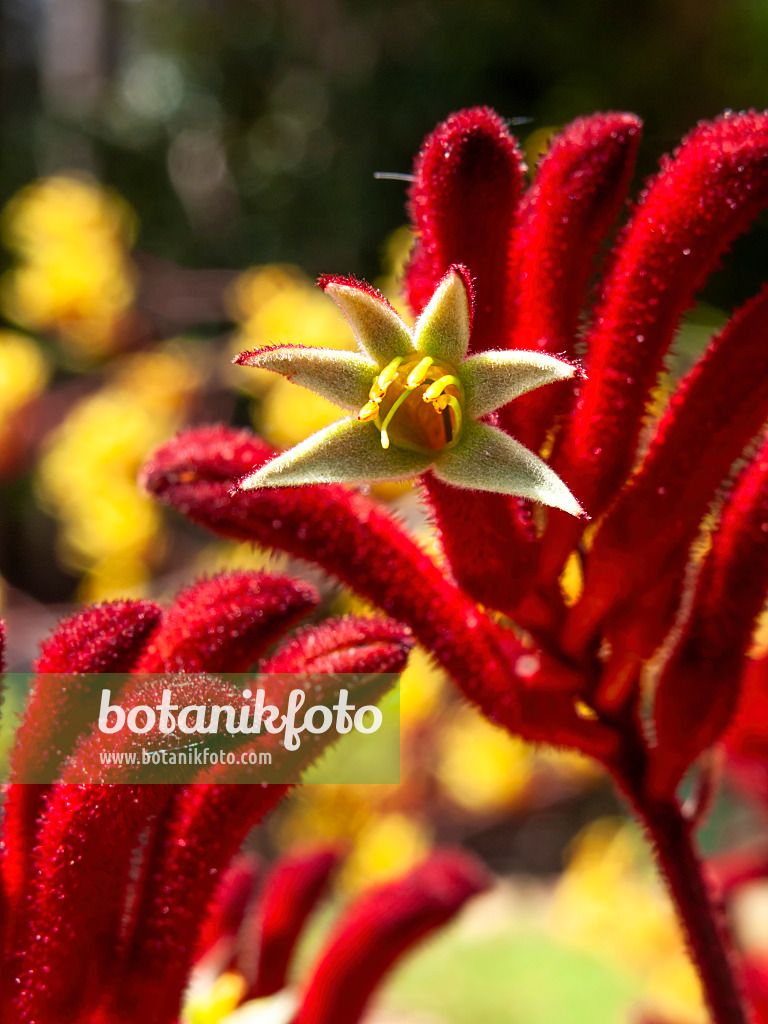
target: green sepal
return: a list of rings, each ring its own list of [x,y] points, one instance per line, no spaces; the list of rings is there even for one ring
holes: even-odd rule
[[[465,357],[469,345],[470,316],[469,299],[463,277],[453,269],[442,280],[421,314],[414,329],[414,343],[420,353],[455,366]]]
[[[360,345],[382,369],[397,356],[406,358],[414,352],[412,336],[409,328],[396,312],[383,298],[361,288],[331,281],[324,285],[324,290],[341,308],[350,324]]]
[[[464,386],[466,415],[472,419],[476,419],[504,405],[525,393],[555,381],[574,377],[580,371],[577,366],[545,353],[513,350],[499,351],[486,351],[471,357],[461,364],[458,374]]]
[[[380,369],[373,361],[358,353],[340,350],[294,345],[282,345],[239,354],[234,361],[238,364],[265,369],[279,373],[292,382],[312,390],[343,408],[357,412],[367,403],[371,386]]]
[[[466,424],[460,441],[454,448],[446,450],[439,455],[432,468],[436,476],[457,487],[519,496],[561,509],[572,515],[582,517],[584,512],[565,484],[546,463],[510,436],[497,428],[481,423],[471,421]]]
[[[416,476],[428,468],[435,455],[411,451],[393,446],[386,450],[382,448],[380,431],[370,422],[362,422],[349,417],[330,425],[279,456],[255,472],[243,478],[238,485],[241,490],[249,490],[270,487],[331,483],[352,483],[381,480],[396,480]]]

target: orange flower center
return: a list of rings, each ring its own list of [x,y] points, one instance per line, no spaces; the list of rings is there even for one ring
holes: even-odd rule
[[[391,442],[400,447],[427,452],[437,452],[456,443],[460,435],[462,423],[463,389],[454,369],[450,364],[416,354],[406,360],[395,359],[378,375],[371,388],[369,401],[358,416],[362,420],[374,420],[382,435],[382,447],[387,448]]]

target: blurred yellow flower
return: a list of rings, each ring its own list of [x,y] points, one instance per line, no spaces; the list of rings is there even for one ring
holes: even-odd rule
[[[0,330],[0,430],[6,419],[32,398],[43,391],[47,383],[49,375],[48,364],[39,347],[32,339],[20,333],[7,330]]]
[[[447,722],[441,727],[438,739],[438,756],[436,774],[442,786],[454,802],[464,809],[478,813],[492,813],[515,805],[524,797],[534,772],[534,752],[524,742],[491,723],[472,707],[457,705]]]
[[[38,468],[37,486],[41,501],[59,520],[61,525],[60,544],[63,561],[86,574],[81,596],[90,601],[115,596],[141,585],[148,575],[147,559],[162,522],[156,504],[137,490],[136,476],[147,454],[179,426],[187,402],[199,379],[199,371],[180,349],[172,345],[154,352],[126,357],[114,367],[107,385],[75,406],[51,438]]]
[[[120,198],[89,179],[62,175],[34,182],[20,191],[7,205],[2,216],[3,241],[17,256],[18,264],[5,274],[0,287],[0,300],[4,313],[12,320],[34,330],[56,331],[69,348],[89,355],[102,354],[113,348],[119,323],[133,303],[135,295],[134,271],[127,255],[135,232],[135,217],[129,206]]]
[[[646,985],[646,1004],[663,1018],[700,1024],[707,1020],[698,980],[686,954],[683,940],[672,907],[656,874],[640,832],[632,823],[602,819],[587,826],[574,843],[569,862],[556,887],[552,909],[552,926],[559,938],[565,938],[642,977]]]
[[[354,892],[402,875],[427,856],[431,845],[431,834],[426,824],[415,818],[399,812],[390,812],[372,817],[357,837],[356,843],[343,867],[340,880],[343,887]]]

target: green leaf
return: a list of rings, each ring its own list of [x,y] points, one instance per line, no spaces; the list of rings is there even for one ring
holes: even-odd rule
[[[365,356],[352,352],[295,345],[283,345],[239,354],[234,361],[239,364],[270,370],[281,374],[293,383],[306,387],[344,408],[357,412],[367,403],[371,386],[379,371],[378,366]]]
[[[393,447],[385,450],[381,447],[380,432],[372,422],[361,422],[354,418],[346,418],[323,429],[240,481],[240,489],[249,490],[265,487],[288,486],[324,483],[358,482],[401,479],[417,475],[427,469],[433,460],[433,456]]]
[[[413,342],[409,328],[392,307],[385,300],[362,288],[331,281],[324,285],[325,292],[340,306],[350,324],[359,343],[377,364],[382,369],[397,356],[406,357],[413,354]]]
[[[452,269],[442,280],[419,318],[414,330],[415,345],[419,352],[455,366],[465,357],[468,348],[470,319],[468,294],[462,276]]]
[[[433,472],[443,480],[461,488],[509,494],[531,499],[558,508],[575,516],[584,516],[583,511],[567,487],[546,463],[510,436],[497,428],[484,424],[471,421],[465,425],[461,440],[455,448],[446,450],[439,455],[433,467]]]
[[[578,367],[546,353],[511,350],[501,351],[487,351],[471,357],[460,365],[458,375],[464,385],[467,416],[476,419],[530,391],[555,381],[574,377],[578,371]]]

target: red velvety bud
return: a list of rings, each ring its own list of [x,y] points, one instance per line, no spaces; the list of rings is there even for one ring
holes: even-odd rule
[[[649,185],[616,248],[592,329],[588,335],[587,380],[582,383],[579,402],[553,460],[553,468],[569,484],[593,519],[603,512],[627,475],[633,461],[646,402],[683,311],[691,306],[695,292],[716,266],[719,258],[765,205],[768,198],[768,114],[750,113],[724,115],[712,122],[703,122],[690,134]],[[558,525],[557,546],[549,544],[548,573],[555,576],[580,533],[579,524],[568,524],[564,516],[551,517]]]
[[[605,113],[577,119],[554,137],[523,200],[513,248],[513,265],[518,291],[513,347],[524,350],[540,350],[573,358],[590,275],[599,248],[624,202],[641,134],[641,123],[636,116],[624,113]],[[500,412],[501,426],[532,450],[538,450],[565,397],[572,395],[572,388],[557,384],[523,395]]]
[[[103,777],[100,752],[130,752],[151,745],[154,750],[163,743],[188,746],[188,738],[181,733],[162,737],[157,729],[142,735],[123,732],[105,736],[94,733],[82,741],[63,769],[61,782],[50,789],[32,857],[33,865],[23,927],[19,930],[8,967],[21,978],[13,1003],[22,1020],[35,1020],[42,1024],[80,1024],[104,997],[116,967],[121,920],[130,905],[133,888],[132,858],[143,832],[165,805],[173,786],[124,784],[134,768],[114,764],[110,772],[110,785],[70,784],[83,773]],[[192,703],[236,705],[242,698],[237,690],[209,677],[190,677]],[[125,709],[142,704],[159,704],[164,683],[137,681],[120,692],[120,702]],[[88,964],[88,972],[66,969],[72,963]]]
[[[583,597],[570,614],[565,643],[569,650],[590,648],[602,618],[622,603],[636,605],[638,592],[657,585],[660,578],[676,563],[674,573],[679,597],[685,564],[679,553],[688,548],[697,535],[701,521],[731,467],[768,418],[768,287],[739,311],[681,383],[659,425],[642,464],[607,515],[589,552]],[[643,647],[648,657],[664,637],[647,616],[642,620],[647,634]],[[706,454],[702,458],[702,443],[706,444]]]
[[[404,666],[413,643],[410,632],[399,623],[377,619],[349,616],[339,619],[331,619],[310,627],[306,627],[284,643],[261,667],[263,672],[284,673],[314,672],[319,673],[351,673],[373,671],[384,673],[400,671]]]
[[[136,925],[126,957],[124,974],[115,982],[110,1008],[116,1024],[134,1022],[139,1014],[146,1024],[173,1024],[177,1018],[183,990],[193,961],[195,942],[215,890],[216,881],[238,851],[249,831],[277,804],[290,787],[280,784],[225,784],[230,780],[229,767],[221,765],[199,776],[200,782],[177,791],[166,812],[136,917]],[[403,627],[374,620],[364,620],[365,626],[350,620],[347,632],[347,656],[340,662],[347,673],[366,673],[358,691],[350,685],[350,699],[364,695],[366,704],[378,702],[387,687],[376,674],[402,670],[411,644]],[[289,762],[298,771],[317,757],[329,741],[330,734],[314,734],[304,739],[300,753],[286,753],[279,734],[268,734],[258,737],[259,750],[269,752],[277,769]],[[302,672],[313,657],[316,665],[341,647],[340,631],[328,624],[321,634],[322,642],[314,646],[307,640],[293,648],[296,658],[282,657],[281,672]],[[280,695],[298,686],[315,695],[325,679],[321,672],[312,672],[301,677],[275,676],[270,691],[280,704]],[[371,652],[378,646],[382,663],[377,664]],[[151,967],[160,961],[164,964],[161,976]],[[251,744],[234,747],[236,756]],[[399,651],[399,660],[393,659],[393,647]],[[238,777],[242,779],[243,767],[238,767]]]
[[[319,598],[314,588],[304,582],[287,577],[253,572],[236,572],[198,581],[178,595],[159,627],[151,638],[134,671],[145,673],[183,671],[244,672],[292,625],[317,605]]]
[[[356,1024],[360,1019],[377,985],[400,957],[425,936],[448,922],[470,898],[486,889],[491,881],[483,867],[474,859],[460,851],[438,851],[403,878],[365,893],[352,904],[335,928],[315,969],[296,1018],[296,1024]]]
[[[159,622],[161,611],[156,605],[146,601],[116,601],[87,608],[62,621],[43,645],[33,670],[41,676],[33,684],[11,754],[11,781],[19,777],[29,781],[52,779],[56,768],[71,750],[79,734],[93,724],[83,719],[92,706],[82,698],[92,691],[94,683],[86,674],[129,671],[136,662],[149,635]],[[16,907],[26,884],[29,868],[29,857],[48,786],[14,784],[8,790],[3,819],[4,858],[2,872],[11,907]],[[45,674],[73,673],[66,687],[60,681],[46,681]]]
[[[409,302],[415,312],[420,312],[452,263],[467,266],[475,284],[474,324],[470,344],[472,351],[508,347],[513,301],[511,277],[509,273],[511,241],[523,179],[524,166],[519,148],[498,113],[480,106],[450,115],[426,140],[415,164],[415,179],[410,191],[410,216],[419,241],[406,274],[405,284]]]
[[[768,442],[741,475],[727,503],[697,584],[692,610],[680,643],[666,664],[659,679],[654,710],[657,745],[652,780],[658,792],[671,792],[688,766],[702,751],[717,741],[730,724],[737,707],[744,656],[768,590]]]
[[[251,854],[243,854],[237,858],[224,873],[215,893],[202,927],[194,956],[194,961],[214,959],[221,970],[227,969],[232,963],[237,944],[238,935],[243,924],[249,904],[253,898],[261,878],[262,868],[259,859]]]
[[[251,981],[247,1000],[273,994],[285,986],[294,950],[309,916],[326,890],[340,855],[336,848],[323,847],[292,854],[281,859],[274,868],[266,883],[252,921],[248,924],[244,940],[245,948],[239,966],[246,979]]]

